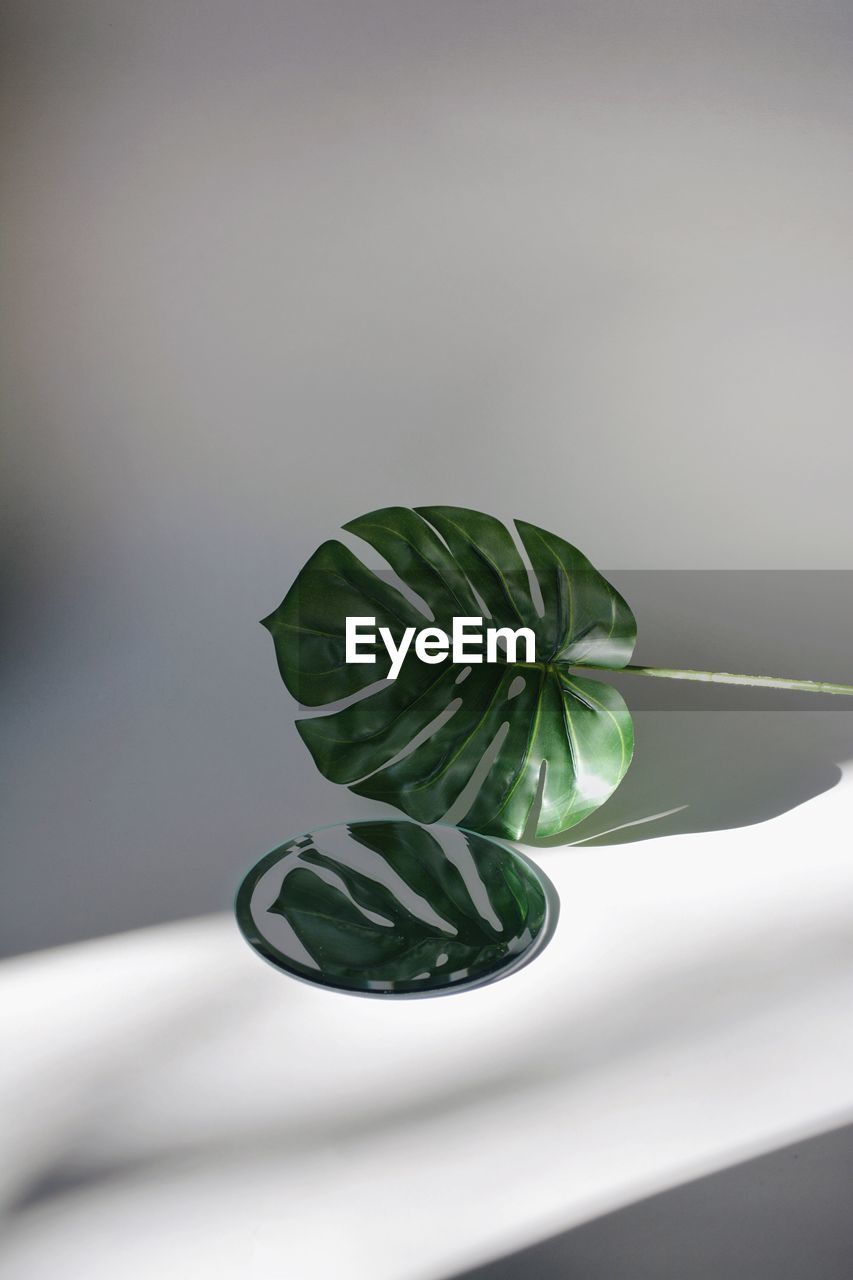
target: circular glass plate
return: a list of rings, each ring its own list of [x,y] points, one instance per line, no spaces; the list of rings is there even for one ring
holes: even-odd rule
[[[383,820],[335,825],[295,837],[262,858],[247,874],[238,891],[235,912],[244,937],[267,961],[295,977],[346,992],[381,996],[435,994],[481,985],[504,976],[528,962],[550,939],[557,916],[557,896],[546,877],[523,856],[495,840],[450,827],[423,827],[405,820]]]

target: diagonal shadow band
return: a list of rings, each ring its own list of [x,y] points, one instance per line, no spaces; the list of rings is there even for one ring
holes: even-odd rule
[[[298,1160],[308,1153],[391,1133],[411,1139],[440,1120],[465,1118],[484,1109],[520,1107],[533,1094],[576,1088],[614,1063],[639,1062],[651,1051],[675,1051],[684,1038],[738,1025],[769,1006],[798,1001],[831,974],[849,966],[853,951],[848,908],[837,911],[816,910],[795,953],[784,960],[768,941],[777,926],[758,928],[751,918],[723,937],[715,938],[687,967],[651,966],[603,1001],[596,994],[584,1009],[561,1013],[549,1005],[528,1011],[527,1036],[507,1043],[503,1055],[474,1061],[454,1077],[425,1088],[421,1080],[401,1097],[374,1096],[355,1109],[344,1099],[335,1107],[324,1097],[320,1106],[292,1113],[285,1106],[236,1124],[216,1124],[207,1132],[174,1133],[168,1142],[92,1155],[74,1135],[35,1175],[8,1210],[8,1221],[38,1211],[50,1201],[97,1193],[100,1189],[187,1173],[194,1168],[236,1167],[248,1160]],[[280,1018],[282,1007],[279,993],[252,996],[238,983],[220,1007],[218,1019],[205,1000],[198,1011],[193,997],[175,1036],[179,1002],[162,1027],[147,1034],[148,1052],[133,1044],[133,1074],[143,1078],[161,1054],[180,1059],[180,1040],[205,1039],[205,1022],[212,1020],[218,1045],[225,1030],[234,1045],[252,1037],[271,1014]],[[93,1121],[109,1109],[114,1088],[120,1099],[127,1086],[125,1057],[105,1075],[92,1101]]]
[[[603,1216],[516,1253],[457,1276],[454,1280],[657,1280],[679,1277],[689,1280],[848,1280],[853,1271],[853,1217],[850,1213],[850,1187],[853,1180],[853,1125],[846,1126],[704,1177]]]

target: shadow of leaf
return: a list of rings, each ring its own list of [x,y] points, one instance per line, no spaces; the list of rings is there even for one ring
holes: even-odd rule
[[[622,844],[663,836],[734,828],[764,822],[800,805],[835,786],[842,775],[838,762],[853,758],[853,714],[840,710],[801,712],[671,711],[641,712],[636,715],[636,756],[618,791],[585,823],[548,839],[529,843],[540,848],[579,843],[598,845]]]

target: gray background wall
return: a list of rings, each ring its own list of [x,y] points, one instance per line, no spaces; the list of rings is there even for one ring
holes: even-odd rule
[[[3,945],[13,951],[224,906],[244,865],[295,829],[360,813],[361,805],[313,775],[257,620],[277,603],[303,559],[347,518],[381,504],[444,501],[527,518],[564,534],[631,588],[641,627],[640,660],[750,668],[850,679],[851,596],[844,571],[853,568],[851,399],[853,10],[840,3],[615,3],[195,0],[8,0],[3,6],[3,465],[0,480],[3,693],[2,756]],[[828,764],[846,754],[846,734],[834,728],[822,750]],[[697,575],[698,570],[801,571],[781,576]]]

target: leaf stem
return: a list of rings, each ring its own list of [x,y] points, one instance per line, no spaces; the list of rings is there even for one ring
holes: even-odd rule
[[[626,665],[622,670],[630,673],[666,679],[673,679],[720,684],[770,688],[828,694],[853,696],[853,686],[823,681],[800,680],[769,676],[737,674],[687,669],[662,668],[636,665]]]

